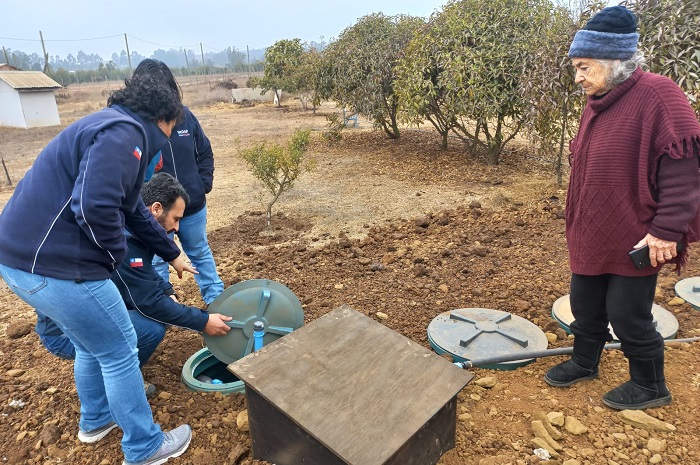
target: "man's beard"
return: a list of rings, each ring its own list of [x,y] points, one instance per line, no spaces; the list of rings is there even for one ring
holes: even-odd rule
[[[160,224],[163,229],[165,229],[168,234],[170,234],[175,231],[174,230],[174,229],[169,230],[167,229],[165,224],[165,220],[167,216],[166,214],[161,214],[160,216],[156,217],[157,222]]]

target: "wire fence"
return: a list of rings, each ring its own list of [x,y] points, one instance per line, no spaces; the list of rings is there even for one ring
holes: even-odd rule
[[[38,38],[34,39],[9,37],[0,36],[3,53],[0,57],[0,61],[20,69],[31,70],[40,70],[48,73],[56,73],[62,70],[69,72],[104,70],[109,72],[132,69],[144,58],[153,58],[162,61],[181,75],[205,74],[208,69],[220,68],[230,71],[257,71],[261,70],[264,53],[264,49],[239,48],[234,46],[228,46],[222,50],[200,43],[184,45],[165,44],[149,41],[127,33],[100,37],[69,39],[53,39],[46,37],[39,31]]]

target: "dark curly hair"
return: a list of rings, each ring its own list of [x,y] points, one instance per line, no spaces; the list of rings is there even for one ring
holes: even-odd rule
[[[182,91],[170,69],[166,64],[158,60],[148,58],[141,61],[135,69],[133,73],[132,77],[144,76],[148,76],[166,83],[176,92],[182,97]]]
[[[125,107],[151,121],[164,121],[168,122],[175,121],[180,122],[184,116],[180,93],[176,92],[165,82],[146,75],[140,75],[125,80],[125,87],[112,92],[107,102],[108,106],[117,105]]]
[[[151,179],[142,186],[141,192],[141,196],[145,205],[149,208],[154,202],[159,202],[163,207],[165,213],[167,214],[176,202],[178,198],[182,198],[187,206],[190,199],[184,187],[173,177],[166,173],[155,173]]]

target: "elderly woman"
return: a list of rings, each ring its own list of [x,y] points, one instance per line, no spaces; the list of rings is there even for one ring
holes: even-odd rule
[[[570,325],[575,338],[572,358],[550,369],[544,379],[551,386],[563,387],[598,376],[598,366],[604,344],[612,338],[607,328],[610,322],[629,362],[630,380],[603,395],[603,404],[616,409],[643,409],[670,404],[672,397],[664,381],[664,340],[655,328],[651,312],[658,273],[664,263],[675,263],[678,270],[685,264],[689,243],[698,240],[700,193],[700,126],[686,97],[677,85],[665,77],[642,71],[643,57],[637,50],[637,22],[634,14],[620,5],[601,10],[575,36],[568,53],[576,72],[576,80],[587,94],[587,104],[582,116],[578,134],[571,142],[571,173],[566,206],[566,234],[572,272],[570,302],[575,321]],[[628,256],[629,251],[647,246],[651,265],[637,270]]]

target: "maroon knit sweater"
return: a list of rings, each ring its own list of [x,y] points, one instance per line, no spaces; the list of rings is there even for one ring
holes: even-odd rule
[[[686,248],[673,262],[682,265],[687,256],[687,243],[700,240],[700,172],[700,126],[685,95],[675,83],[667,78],[637,69],[631,77],[600,98],[590,98],[583,112],[578,134],[570,143],[571,172],[566,205],[566,234],[572,273],[586,275],[614,274],[626,276],[644,276],[656,273],[661,267],[636,270],[627,253],[648,233],[665,240],[685,242]]]

